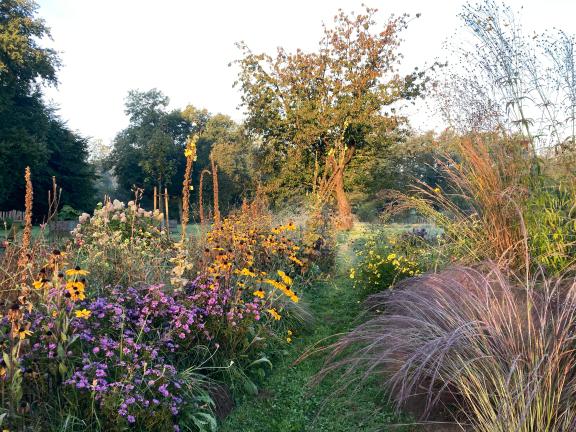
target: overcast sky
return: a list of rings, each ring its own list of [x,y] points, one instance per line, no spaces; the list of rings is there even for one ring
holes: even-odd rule
[[[205,0],[39,0],[39,15],[45,19],[52,32],[53,40],[50,45],[60,52],[63,65],[59,73],[59,87],[45,91],[48,99],[60,107],[60,114],[70,127],[84,135],[109,142],[128,123],[122,109],[128,90],[158,88],[171,98],[171,107],[184,107],[188,104],[229,115],[238,120],[242,117],[237,108],[240,98],[238,90],[232,87],[237,72],[227,64],[239,56],[234,42],[243,40],[255,51],[274,52],[276,47],[315,49],[321,34],[321,22],[329,23],[338,9],[360,11],[362,2],[378,8],[382,18],[394,13],[422,14],[420,19],[413,21],[406,32],[401,50],[405,56],[404,65],[408,68],[447,58],[441,44],[458,28],[458,14],[465,0]],[[576,0],[513,0],[506,2],[521,12],[522,22],[528,31],[540,31],[556,27],[576,34]],[[416,127],[425,128],[431,124],[422,105],[414,120]]]

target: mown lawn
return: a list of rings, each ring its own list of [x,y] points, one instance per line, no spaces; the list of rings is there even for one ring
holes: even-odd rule
[[[364,235],[365,227],[360,227],[352,233],[343,237],[334,274],[318,282],[306,295],[316,319],[314,326],[306,335],[295,335],[293,343],[287,347],[281,358],[276,358],[272,372],[262,384],[258,396],[244,398],[224,422],[222,432],[304,432],[399,431],[415,431],[413,427],[401,425],[410,423],[409,419],[396,416],[376,382],[368,382],[358,386],[356,382],[348,386],[334,374],[315,387],[309,386],[310,380],[323,367],[324,355],[316,354],[297,364],[293,364],[301,355],[317,343],[324,345],[333,340],[335,335],[347,331],[359,322],[362,311],[359,296],[354,290],[348,276],[348,269],[354,257],[352,242]]]

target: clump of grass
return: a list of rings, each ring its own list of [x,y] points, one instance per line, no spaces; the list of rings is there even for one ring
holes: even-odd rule
[[[445,255],[448,261],[458,259],[468,264],[488,259],[498,261],[502,267],[522,268],[525,263],[525,234],[522,224],[522,212],[529,188],[529,166],[520,143],[510,139],[487,136],[457,140],[453,154],[438,158],[436,164],[447,185],[446,190],[418,181],[410,193],[391,193],[396,205],[392,207],[392,212],[402,212],[408,209],[414,209],[442,229],[447,247]]]
[[[425,416],[441,407],[447,408],[453,421],[481,432],[519,432],[576,430],[576,409],[573,403],[576,392],[576,355],[574,351],[576,314],[576,281],[551,280],[541,276],[520,280],[494,267],[481,271],[468,268],[452,268],[439,273],[405,280],[394,290],[372,296],[368,302],[377,309],[386,311],[354,329],[334,345],[332,353],[318,379],[337,369],[345,368],[345,374],[351,376],[359,369],[365,370],[365,378],[380,375],[398,407],[415,397],[425,399]]]

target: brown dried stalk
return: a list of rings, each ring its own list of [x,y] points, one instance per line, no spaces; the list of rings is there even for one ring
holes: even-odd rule
[[[22,282],[25,283],[26,279],[26,273],[25,268],[28,264],[29,258],[31,240],[32,226],[32,217],[33,195],[33,188],[31,178],[31,171],[29,165],[25,171],[26,190],[25,195],[25,224],[22,239],[22,244],[18,264],[18,268],[22,276]]]
[[[203,225],[205,220],[204,216],[203,201],[203,182],[204,174],[208,174],[208,175],[212,174],[208,170],[204,169],[201,173],[200,177],[199,186],[199,212],[200,224]]]
[[[192,157],[187,157],[186,166],[183,184],[182,195],[182,215],[181,222],[182,236],[182,240],[186,239],[186,229],[189,219],[190,190],[190,180],[192,169]]]
[[[165,215],[165,225],[168,236],[170,234],[169,219],[169,197],[167,188],[165,188],[164,195]]]
[[[219,196],[219,190],[217,170],[217,167],[212,154],[210,158],[211,162],[213,181],[213,196],[214,204],[213,202],[214,208],[214,224],[219,226],[220,222],[219,199],[218,194]]]
[[[60,203],[62,188],[58,188],[55,175],[52,178],[52,190],[48,190],[48,214],[46,218],[46,223],[49,223],[57,218],[58,210]]]
[[[158,191],[156,186],[154,186],[153,193],[153,207],[154,213],[158,208]]]

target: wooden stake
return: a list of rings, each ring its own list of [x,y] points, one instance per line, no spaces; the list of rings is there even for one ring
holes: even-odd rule
[[[165,206],[165,210],[166,226],[167,232],[169,236],[170,231],[169,222],[169,206],[168,193],[167,188],[165,188],[164,196]]]
[[[158,208],[158,201],[157,203],[158,195],[158,191],[156,186],[154,186],[153,195],[153,208],[155,212]]]

